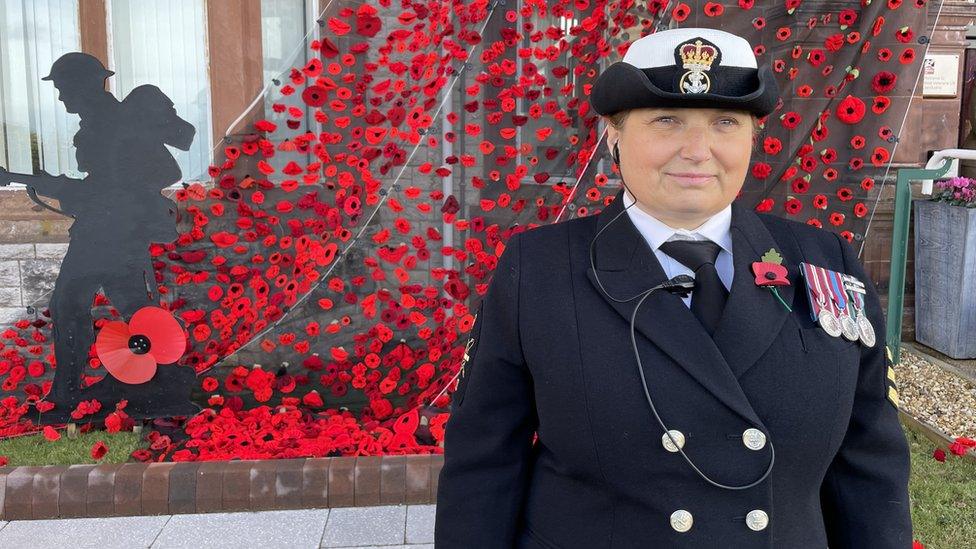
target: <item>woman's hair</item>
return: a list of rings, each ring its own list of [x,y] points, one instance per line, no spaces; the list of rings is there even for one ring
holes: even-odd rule
[[[623,110],[605,117],[610,124],[615,128],[619,130],[621,128],[630,112],[630,110]],[[764,129],[759,126],[759,117],[753,113],[749,113],[752,119],[753,129],[753,134],[754,146],[758,141],[758,137],[762,130]]]

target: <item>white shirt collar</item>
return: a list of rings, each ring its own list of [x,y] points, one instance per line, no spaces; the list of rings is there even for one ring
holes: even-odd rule
[[[636,204],[628,208],[636,200],[625,187],[623,196],[624,200],[623,204],[632,222],[641,233],[655,253],[661,244],[672,238],[679,239],[707,239],[713,241],[728,253],[732,254],[732,246],[730,230],[731,220],[731,204],[712,216],[696,229],[690,231],[682,228],[672,228],[643,210]]]

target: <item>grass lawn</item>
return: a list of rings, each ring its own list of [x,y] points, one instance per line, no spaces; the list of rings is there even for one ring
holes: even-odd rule
[[[914,537],[931,549],[958,547],[976,547],[976,468],[976,463],[958,457],[948,453],[946,462],[940,463],[931,456],[935,447],[930,441],[906,429],[906,435],[911,446],[912,472],[910,483],[910,495],[912,502]]]
[[[40,434],[17,437],[0,441],[0,455],[9,458],[8,466],[89,464],[100,463],[123,463],[129,460],[131,452],[146,445],[140,440],[142,435],[131,432],[121,432],[112,434],[102,431],[94,431],[82,434],[80,432],[76,438],[69,438],[64,431],[59,431],[62,437],[56,441],[48,441]],[[91,448],[97,441],[103,441],[109,450],[101,460],[95,461],[90,454]]]

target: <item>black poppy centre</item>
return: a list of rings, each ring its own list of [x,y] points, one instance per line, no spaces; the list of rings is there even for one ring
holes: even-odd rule
[[[134,335],[129,338],[128,345],[129,350],[134,354],[139,355],[147,354],[151,347],[150,341],[148,337],[144,335]]]

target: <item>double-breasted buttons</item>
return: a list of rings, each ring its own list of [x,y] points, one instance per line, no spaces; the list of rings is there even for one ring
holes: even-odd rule
[[[686,510],[680,509],[672,513],[670,520],[671,525],[674,530],[680,532],[686,532],[691,529],[693,522],[693,517],[691,513]]]
[[[754,531],[760,531],[766,528],[768,525],[769,520],[768,515],[765,511],[757,509],[749,512],[746,516],[746,523],[749,528]]]
[[[755,451],[761,450],[766,444],[766,435],[761,431],[754,428],[749,428],[744,431],[742,435],[742,439],[745,446],[749,449]]]
[[[685,437],[682,432],[675,430],[669,430],[668,432],[662,435],[662,443],[665,449],[670,452],[676,453],[685,445]],[[668,434],[672,435],[669,438]],[[674,444],[677,443],[677,446]]]

